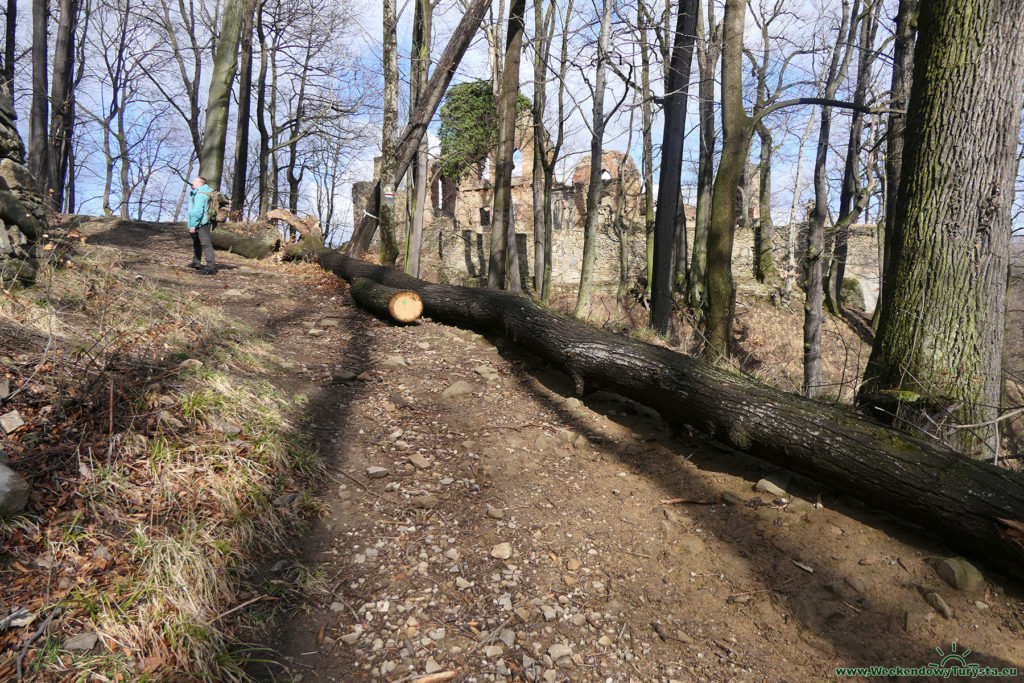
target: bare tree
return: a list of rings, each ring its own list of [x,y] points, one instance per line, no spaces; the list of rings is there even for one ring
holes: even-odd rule
[[[548,81],[547,68],[554,32],[556,3],[552,2],[545,9],[540,2],[534,2],[534,35],[533,39],[534,57],[533,67],[534,75],[534,84],[532,108],[533,138],[533,165],[532,182],[534,245],[534,288],[543,298],[545,273],[549,268],[547,261],[549,250],[549,234],[546,228],[545,217],[550,211],[550,201],[545,196],[545,178],[544,174],[548,135],[545,128],[544,117],[547,100],[546,90]]]
[[[860,184],[860,160],[864,131],[864,115],[863,111],[853,110],[839,205],[839,219],[835,229],[833,250],[828,275],[825,281],[825,303],[830,312],[838,314],[842,306],[841,292],[848,252],[849,230],[851,225],[856,222],[868,199],[871,187],[862,188]],[[858,62],[857,76],[853,99],[854,105],[863,106],[866,101],[876,54],[873,46],[878,25],[877,15],[882,4],[877,0],[867,3],[860,21],[857,46]]]
[[[707,240],[710,227],[712,190],[714,175],[714,153],[716,138],[714,108],[714,90],[716,69],[721,50],[721,22],[716,23],[713,0],[707,0],[707,27],[703,18],[698,17],[698,62],[700,79],[699,90],[699,126],[700,144],[698,166],[696,210],[691,265],[688,273],[687,290],[687,304],[697,310],[702,310],[706,304]]]
[[[886,272],[891,256],[891,238],[894,228],[897,192],[902,178],[901,172],[904,143],[905,111],[909,96],[915,49],[917,18],[919,0],[899,0],[894,31],[893,61],[890,91],[890,112],[888,116],[886,138],[885,185],[885,201],[884,224],[879,230],[881,243],[879,269],[880,277],[879,296],[872,321],[872,327],[877,331],[886,285]]]
[[[245,16],[240,38],[240,60],[238,94],[238,110],[235,140],[235,160],[232,181],[230,214],[240,219],[245,202],[248,168],[250,116],[253,50],[252,41],[254,29],[255,14],[260,3],[259,0],[251,3]]]
[[[822,109],[814,173],[815,205],[809,221],[806,275],[806,287],[804,331],[804,394],[810,398],[816,398],[821,394],[822,373],[821,329],[822,325],[823,285],[823,254],[824,229],[828,211],[827,197],[826,167],[832,118],[831,109],[827,106]],[[830,99],[834,97],[847,70],[855,42],[860,4],[859,0],[844,0],[841,18],[824,83],[824,97]]]
[[[488,275],[488,286],[493,289],[501,289],[506,287],[512,291],[521,291],[521,286],[515,232],[515,220],[512,203],[511,188],[519,91],[519,75],[524,28],[525,0],[511,0],[509,7],[507,38],[501,71],[501,88],[497,100],[499,133],[495,167],[495,184],[493,197],[492,230]]]
[[[78,0],[59,0],[60,11],[54,53],[53,77],[51,82],[48,162],[47,197],[52,209],[60,210],[64,203],[64,195],[74,122],[74,93],[75,37],[79,11]]]
[[[7,0],[5,16],[5,45],[2,74],[3,84],[13,96],[14,90],[14,72],[16,51],[17,0]]]
[[[652,285],[651,326],[662,335],[668,332],[673,303],[673,258],[676,228],[680,211],[682,157],[687,106],[687,96],[694,43],[696,38],[696,25],[699,0],[688,0],[679,4],[666,83],[666,97],[661,167],[655,225],[653,278]]]
[[[576,317],[586,318],[590,315],[592,284],[592,276],[596,255],[597,230],[600,218],[599,203],[604,181],[603,174],[603,141],[607,121],[604,111],[604,100],[606,88],[606,64],[609,52],[612,0],[603,0],[597,49],[597,54],[592,95],[592,102],[590,174],[587,194],[583,252],[577,301],[574,313]]]
[[[405,243],[405,272],[415,277],[419,277],[424,222],[430,173],[428,153],[428,141],[424,138],[420,142],[414,161],[411,175],[412,187],[407,190],[409,205],[407,222],[408,228]],[[415,109],[421,94],[426,87],[429,75],[433,12],[438,0],[415,0],[412,47],[410,57],[410,113]]]
[[[250,0],[226,0],[221,31],[217,41],[208,97],[205,126],[199,157],[200,173],[215,190],[219,188],[223,169],[230,98],[238,60],[240,36],[246,15],[250,12]]]
[[[32,66],[32,96],[29,127],[29,140],[27,154],[28,168],[37,183],[37,190],[45,199],[48,187],[49,163],[48,129],[49,115],[49,102],[47,94],[48,71],[47,31],[49,12],[47,0],[32,0],[32,15],[33,19],[31,56]]]

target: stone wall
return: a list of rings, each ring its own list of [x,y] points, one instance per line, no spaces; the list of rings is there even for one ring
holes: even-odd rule
[[[877,226],[868,224],[860,224],[850,227],[849,246],[845,278],[857,280],[864,298],[862,305],[868,314],[873,313],[879,290]],[[740,225],[736,229],[732,262],[734,277],[738,280],[753,279],[754,240],[752,228]],[[784,276],[786,268],[786,248],[789,232],[789,225],[776,225],[774,257],[780,276]],[[797,226],[797,255],[806,253],[807,239],[807,223],[801,223]],[[798,260],[797,267],[799,273],[802,269],[802,265]],[[692,222],[689,236],[692,244]]]
[[[36,247],[46,224],[41,202],[34,189],[34,183],[24,164],[24,147],[15,126],[15,115],[12,99],[4,87],[0,92],[0,286],[8,287],[15,284],[29,285],[34,282],[38,265]]]

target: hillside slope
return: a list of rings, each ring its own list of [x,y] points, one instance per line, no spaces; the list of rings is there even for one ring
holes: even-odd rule
[[[568,379],[505,341],[431,322],[398,327],[369,315],[352,303],[343,283],[308,266],[250,262],[225,254],[223,271],[209,278],[188,271],[188,236],[169,226],[105,220],[85,223],[86,252],[107,258],[127,279],[153,283],[168,297],[214,310],[266,349],[265,360],[233,370],[272,389],[295,432],[253,424],[236,439],[249,445],[264,437],[283,444],[290,458],[305,458],[295,443],[308,443],[319,453],[322,465],[302,465],[316,483],[281,486],[269,497],[273,513],[310,520],[300,534],[261,536],[239,568],[210,565],[219,580],[245,584],[209,616],[233,623],[222,646],[237,654],[240,641],[261,643],[245,672],[263,679],[306,681],[415,680],[418,675],[455,671],[455,681],[574,680],[653,681],[834,680],[836,666],[924,666],[956,645],[971,664],[1024,668],[1024,601],[1018,585],[995,575],[970,590],[954,589],[938,576],[934,562],[948,556],[940,538],[925,535],[812,482],[791,477],[694,435],[672,433],[652,411],[607,393],[572,399]],[[72,616],[30,647],[41,680],[94,666],[98,657],[121,651],[124,675],[136,680],[154,651],[125,651],[110,624],[71,599],[38,593],[38,604],[63,604]],[[40,563],[46,544],[13,543],[7,526],[0,587],[23,570],[58,577]],[[752,305],[741,317],[744,339],[781,349],[779,312]],[[86,508],[84,520],[100,528],[116,559],[132,548],[132,530]],[[21,652],[34,626],[0,635],[0,675]],[[206,447],[210,423],[177,413],[183,423],[178,437]],[[63,650],[67,636],[97,632],[100,641],[86,653]],[[58,499],[36,496],[28,518],[50,539],[44,509]],[[27,446],[11,450],[11,467],[34,471]],[[755,358],[763,374],[778,373],[783,363],[767,352]],[[19,594],[0,588],[4,606],[26,601],[31,583]],[[207,354],[210,370],[229,373],[230,358]],[[19,331],[6,307],[3,329],[11,338]],[[187,662],[171,659],[164,671],[188,672]],[[63,553],[58,571],[73,574],[70,554]],[[139,457],[153,460],[154,439],[149,437]],[[26,356],[46,340],[24,341]],[[60,476],[77,480],[85,475],[68,469]],[[758,481],[772,478],[784,493]]]

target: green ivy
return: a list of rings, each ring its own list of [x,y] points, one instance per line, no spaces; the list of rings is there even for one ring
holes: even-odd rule
[[[491,80],[479,80],[459,84],[449,89],[440,110],[440,162],[443,175],[457,182],[461,181],[474,165],[481,161],[496,148],[498,141],[498,120],[496,103],[493,94]],[[531,108],[531,101],[520,93],[517,99],[517,112],[521,114]]]

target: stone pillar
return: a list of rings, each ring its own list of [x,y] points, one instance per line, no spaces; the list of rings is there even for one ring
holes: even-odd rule
[[[0,286],[9,287],[18,284],[29,286],[34,282],[38,266],[37,244],[46,226],[45,216],[40,198],[33,189],[35,185],[24,164],[25,150],[14,122],[16,118],[12,99],[6,87],[0,89]]]

